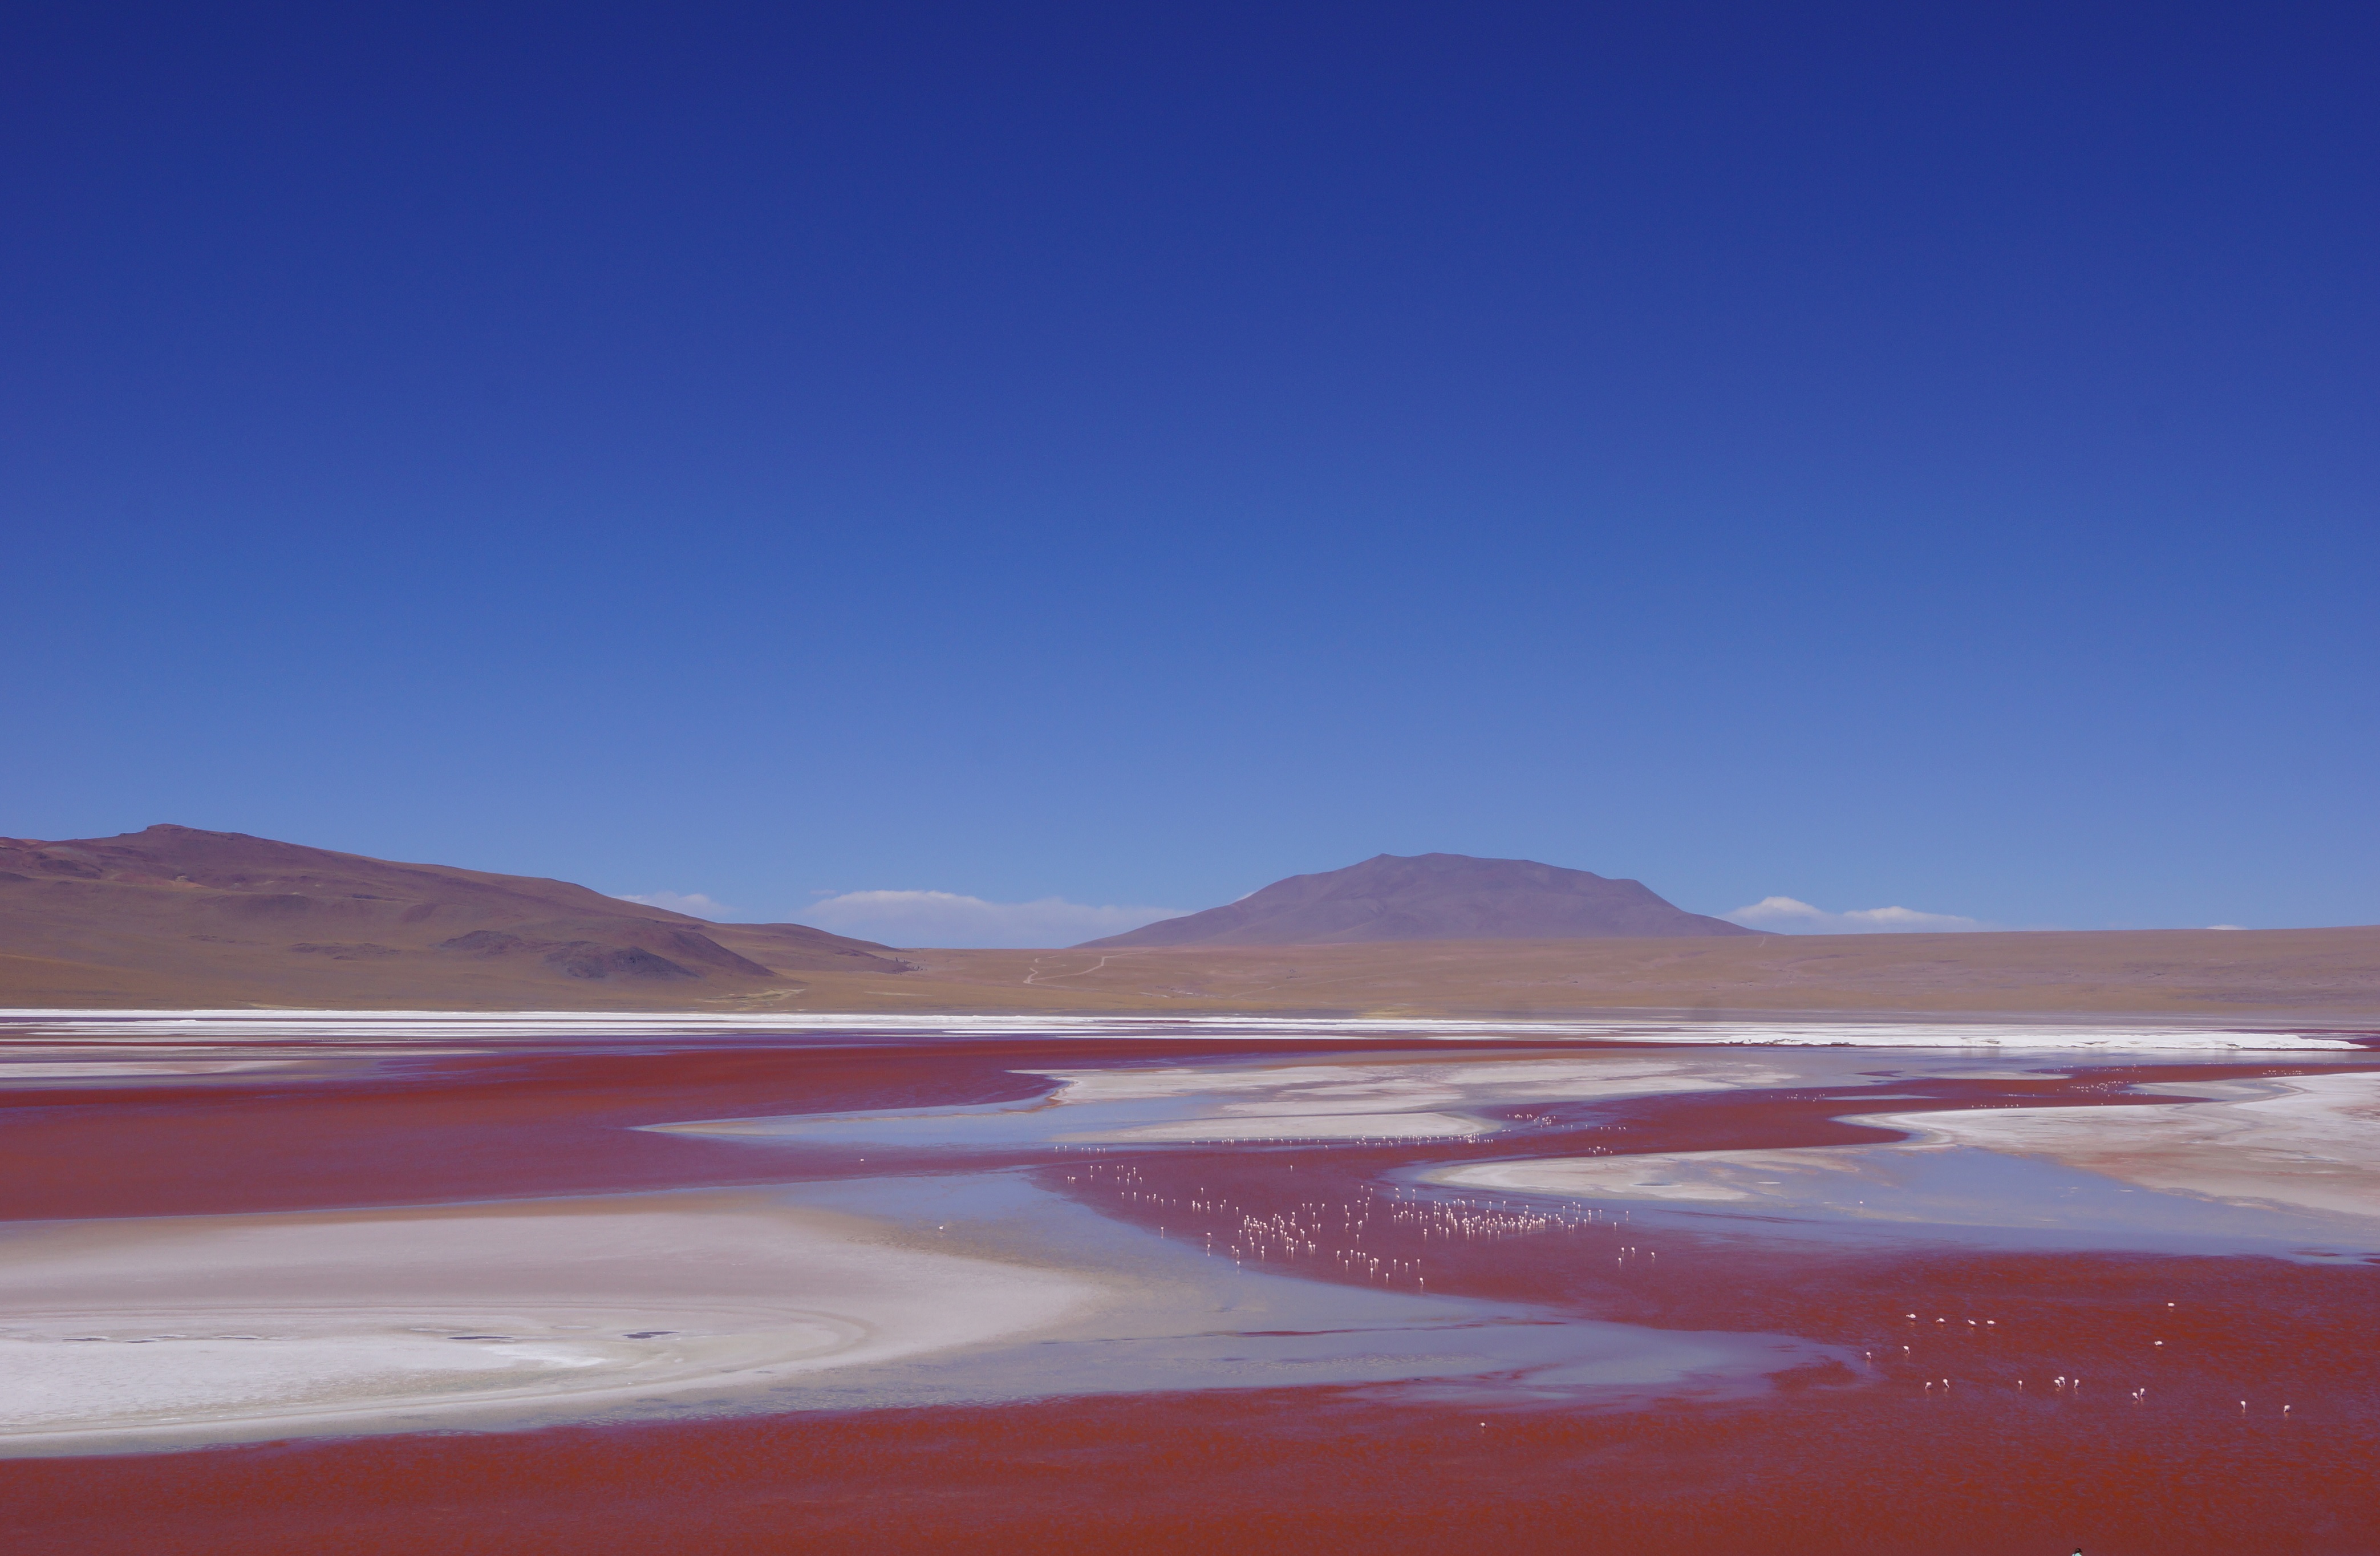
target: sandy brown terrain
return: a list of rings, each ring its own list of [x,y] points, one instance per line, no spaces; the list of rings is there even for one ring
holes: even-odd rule
[[[1331,1011],[1380,1015],[1555,1015],[1639,1012],[1711,1015],[1803,1013],[2200,1017],[2223,1021],[2369,1022],[2380,1018],[2380,927],[2246,931],[2173,930],[1445,942],[1293,947],[1151,948],[1115,952],[913,951],[917,991],[967,989],[978,1009],[1046,1004],[1050,1008]]]

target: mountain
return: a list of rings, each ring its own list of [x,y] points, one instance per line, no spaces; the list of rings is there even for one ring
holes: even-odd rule
[[[768,991],[810,971],[904,973],[915,966],[882,946],[795,924],[724,925],[623,901],[569,882],[379,859],[229,833],[164,824],[115,837],[63,841],[0,838],[0,951],[12,958],[78,965],[101,988],[112,979],[143,986],[160,978],[221,997],[341,1004],[351,997],[418,997],[428,1003],[516,1003],[601,983],[619,994],[646,986],[673,986],[676,998]]]
[[[1638,882],[1528,861],[1435,853],[1414,857],[1382,855],[1340,870],[1287,878],[1228,905],[1088,942],[1082,949],[1202,944],[1272,945],[1394,941],[1515,940],[1739,936],[1755,933],[1729,922],[1681,910]]]
[[[1758,1015],[2046,1018],[2228,1020],[2251,1027],[2305,1022],[2333,1033],[2380,1029],[2380,927],[2232,931],[2171,930],[1766,937],[1678,911],[1637,884],[1517,861],[1379,858],[1347,870],[1288,881],[1237,904],[1116,938],[1145,950],[955,950],[899,952],[796,925],[721,925],[621,901],[565,882],[371,858],[229,833],[161,825],[123,837],[60,842],[0,839],[0,1039],[24,1028],[25,1008],[594,1011],[810,1015],[844,1012],[1128,1012],[1146,1016],[1255,1013],[1398,1016]],[[1609,898],[1614,916],[1583,928],[1577,901]],[[1381,940],[1383,930],[1440,937],[1435,945]],[[1204,943],[1175,942],[1184,925],[1217,934]],[[1297,943],[1250,943],[1250,930]]]

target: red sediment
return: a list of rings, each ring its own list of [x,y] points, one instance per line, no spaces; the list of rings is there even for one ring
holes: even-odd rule
[[[1053,1084],[1017,1068],[1310,1055],[1311,1046],[1256,1041],[978,1041],[855,1045],[780,1041],[608,1052],[587,1041],[524,1051],[397,1060],[367,1079],[284,1076],[252,1082],[0,1090],[0,1221],[316,1209],[784,1181],[849,1173],[853,1152],[635,1132],[636,1125],[714,1118],[1021,1100],[1048,1093]],[[926,1159],[882,1149],[870,1151],[877,1169]],[[1432,1052],[1433,1044],[1367,1044],[1374,1051]],[[334,1047],[291,1052],[339,1058]]]
[[[1956,1556],[2084,1550],[2107,1555],[2362,1552],[2380,1547],[2380,1504],[2371,1496],[2372,1424],[2308,1426],[2216,1416],[2133,1418],[2129,1400],[2102,1404],[1818,1388],[1755,1406],[1517,1413],[1385,1403],[1359,1392],[1320,1390],[1106,1398],[1007,1406],[272,1446],[156,1458],[0,1463],[0,1493],[18,1556],[378,1553],[953,1551],[1463,1551],[1797,1556],[1864,1551]]]
[[[635,1125],[710,1118],[1023,1100],[1049,1092],[1051,1084],[1017,1067],[1358,1056],[1290,1042],[1063,1040],[846,1046],[744,1045],[639,1052],[535,1051],[405,1060],[370,1077],[0,1092],[0,1221],[299,1210],[771,1182],[849,1173],[855,1154],[847,1149],[637,1132]],[[1577,1149],[1643,1151],[1882,1142],[1898,1133],[1835,1119],[1871,1105],[1855,1088],[1834,1091],[1705,1092],[1516,1110],[1575,1119],[1591,1134],[1534,1133],[1522,1144],[1491,1139],[1469,1149],[1429,1141],[1390,1150],[1342,1148],[1331,1160],[1382,1168],[1451,1156],[1465,1162]],[[1885,1104],[1900,1113],[1990,1100],[2109,1103],[2108,1083],[2298,1071],[2268,1064],[2110,1067],[2082,1079],[1924,1082],[1939,1100]],[[880,1147],[867,1150],[876,1172],[950,1159]],[[1366,1052],[1445,1053],[1443,1043],[1367,1043]],[[1042,1161],[1047,1151],[977,1153]],[[1583,1044],[1546,1045],[1576,1055]]]
[[[299,1210],[781,1181],[799,1157],[688,1136],[637,1132],[635,1125],[710,1117],[1014,1100],[1045,1093],[1050,1083],[1011,1072],[1016,1057],[987,1049],[936,1054],[746,1048],[698,1052],[520,1053],[408,1062],[370,1079],[285,1079],[226,1086],[26,1091],[0,1099],[0,1220]]]
[[[1039,1182],[1105,1213],[1193,1238],[1318,1204],[1361,1224],[1365,1254],[1427,1269],[1429,1289],[1661,1328],[1790,1333],[1844,1346],[1859,1365],[1789,1372],[1755,1402],[1451,1404],[1412,1388],[1316,1389],[1113,1396],[1001,1405],[335,1441],[132,1457],[0,1461],[0,1527],[12,1556],[104,1553],[1117,1550],[1800,1552],[2345,1552],[2380,1550],[2380,1370],[2368,1339],[2380,1270],[2255,1258],[1844,1246],[1598,1223],[1445,1238],[1399,1212],[1383,1173],[1417,1163],[1603,1149],[1636,1151],[1845,1143],[1889,1137],[1837,1116],[1871,1104],[1903,1112],[1994,1099],[2106,1103],[2107,1082],[2277,1073],[2273,1064],[2095,1068],[2072,1080],[1895,1081],[1888,1105],[1847,1091],[1706,1092],[1528,1111],[1555,1120],[1523,1140],[1144,1150],[1052,1159],[1048,1149],[971,1156],[1036,1163]],[[368,1079],[14,1094],[0,1130],[0,1214],[13,1219],[312,1208],[881,1173],[951,1157],[704,1139],[628,1127],[693,1118],[1018,1100],[1048,1089],[1014,1067],[1153,1059],[1148,1044],[1022,1043],[459,1056]],[[1379,1277],[1318,1258],[1281,1271],[1363,1285]],[[1161,1062],[1265,1052],[1234,1044],[1165,1049]]]

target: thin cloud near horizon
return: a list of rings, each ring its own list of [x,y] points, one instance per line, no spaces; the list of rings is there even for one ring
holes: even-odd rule
[[[1717,916],[1747,928],[1783,933],[1839,934],[1851,933],[1983,932],[1998,927],[1970,917],[1926,912],[1898,906],[1832,912],[1788,896],[1771,895],[1758,902]]]

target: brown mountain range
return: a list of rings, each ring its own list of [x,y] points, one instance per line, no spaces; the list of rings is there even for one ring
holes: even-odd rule
[[[782,991],[789,979],[821,971],[903,974],[915,966],[882,946],[795,924],[722,925],[603,895],[573,883],[423,864],[399,863],[228,833],[162,824],[117,837],[58,842],[0,838],[0,944],[12,959],[80,964],[102,987],[115,980],[130,994],[162,979],[186,989],[189,1004],[210,997],[338,1005],[357,994],[403,997],[409,990],[433,1004],[479,998],[502,1005],[586,1002],[570,991],[601,985],[605,1003]]]
[[[1413,857],[1381,855],[1340,870],[1289,877],[1228,905],[1087,942],[1084,949],[1200,944],[1220,945],[1328,944],[1393,941],[1533,940],[1737,936],[1755,933],[1731,923],[1679,909],[1639,882],[1529,861],[1434,853]]]
[[[1823,936],[1701,934],[1273,945],[1208,942],[1086,951],[919,950],[898,952],[797,925],[716,924],[604,896],[561,881],[387,861],[187,827],[156,827],[123,837],[54,843],[0,839],[0,1007],[261,1008],[818,1012],[1130,1012],[1152,1015],[1246,1012],[1396,1015],[1937,1015],[2380,1027],[2380,927],[2237,931],[2168,930]]]

